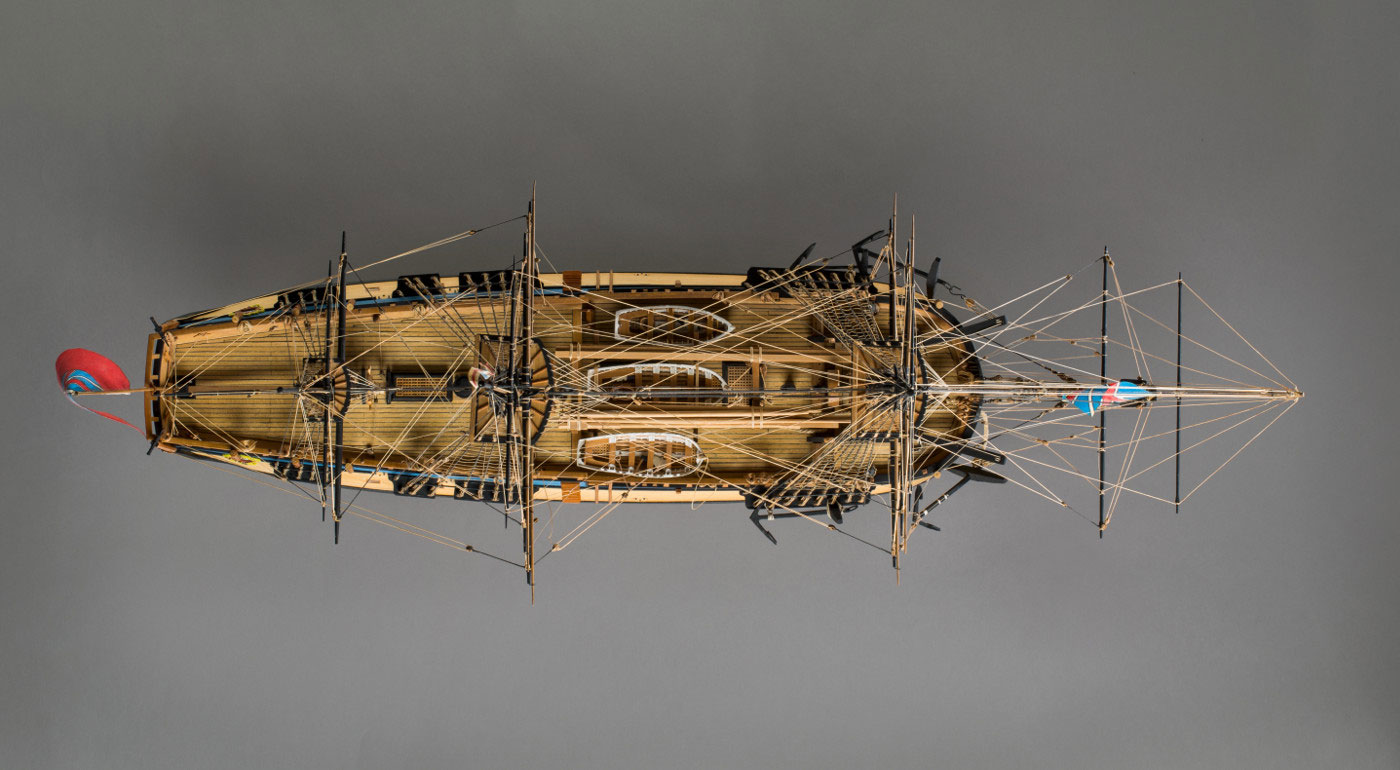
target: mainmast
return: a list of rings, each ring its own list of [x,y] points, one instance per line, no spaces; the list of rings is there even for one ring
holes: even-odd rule
[[[331,506],[333,518],[333,542],[338,544],[341,515],[341,499],[344,458],[344,411],[336,407],[338,402],[343,402],[348,409],[348,393],[342,394],[337,391],[337,386],[349,389],[349,379],[341,370],[346,360],[346,323],[347,309],[345,285],[347,264],[346,235],[343,230],[339,264],[339,273],[333,299],[337,309],[336,338],[336,351],[333,365],[328,359],[326,385],[328,426],[333,423],[333,441],[330,445],[333,452],[331,491]]]

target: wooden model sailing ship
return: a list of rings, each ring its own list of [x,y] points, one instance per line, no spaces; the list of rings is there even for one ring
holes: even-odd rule
[[[522,256],[505,269],[352,281],[343,242],[338,266],[326,280],[166,321],[149,336],[141,387],[131,389],[116,365],[86,350],[69,350],[58,361],[59,382],[70,396],[132,392],[144,396],[144,432],[152,448],[281,480],[318,501],[338,540],[341,520],[352,515],[472,552],[473,545],[376,512],[360,502],[359,491],[477,502],[498,510],[522,531],[522,570],[533,587],[538,560],[564,548],[622,503],[741,504],[764,536],[777,543],[768,521],[797,518],[850,535],[846,517],[865,505],[886,511],[864,519],[889,530],[882,546],[896,567],[930,512],[970,481],[1015,484],[1086,517],[1103,532],[1125,492],[1180,506],[1180,467],[1183,434],[1206,436],[1186,450],[1253,421],[1269,426],[1303,394],[1261,355],[1248,364],[1180,333],[1182,297],[1200,298],[1179,278],[1148,290],[1123,292],[1107,251],[1093,263],[1103,280],[1093,297],[1058,312],[1044,309],[1075,277],[1066,275],[1002,305],[985,307],[939,276],[939,261],[917,268],[913,227],[902,244],[897,217],[838,257],[812,259],[813,246],[789,264],[726,274],[545,270],[536,242],[533,196],[525,220]],[[1176,299],[1176,331],[1142,311],[1139,300],[1160,289]],[[1235,367],[1233,376],[1181,364],[1182,341]],[[1172,490],[1143,488],[1144,473],[1171,460]],[[1176,359],[1148,353],[1145,339],[1154,329],[1175,343]],[[1165,440],[1173,449],[1148,466],[1137,459],[1139,446]],[[1133,427],[1110,442],[1106,416],[1130,410]],[[947,473],[958,479],[925,503],[924,488]],[[474,236],[470,230],[369,267]],[[555,521],[567,507],[587,513],[571,528]],[[1109,359],[1131,361],[1130,372],[1109,373]],[[1123,327],[1121,338],[1108,335],[1110,309]],[[1076,487],[1089,495],[1089,507],[1071,503]],[[1207,414],[1183,427],[1182,412]]]

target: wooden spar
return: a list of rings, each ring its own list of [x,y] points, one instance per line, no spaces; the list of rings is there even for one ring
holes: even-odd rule
[[[904,326],[901,337],[903,384],[906,390],[901,407],[900,439],[902,456],[898,471],[900,479],[901,493],[899,524],[900,530],[900,551],[906,551],[911,527],[913,483],[914,440],[917,429],[914,412],[917,378],[915,363],[915,298],[914,289],[915,231],[916,219],[911,215],[911,225],[905,262],[904,279]]]
[[[905,500],[901,472],[904,458],[903,447],[906,426],[904,419],[904,401],[900,399],[897,435],[889,442],[888,475],[891,483],[890,498],[890,554],[897,582],[899,578],[900,528],[899,523]],[[897,322],[897,314],[899,282],[897,252],[897,195],[894,196],[887,245],[884,251],[888,260],[889,290],[888,331],[890,340],[900,341],[901,334]]]
[[[520,401],[520,419],[518,443],[522,457],[521,470],[521,511],[527,584],[531,587],[532,604],[534,599],[535,534],[534,527],[534,448],[531,435],[531,402],[532,388],[527,385],[524,391],[520,391],[520,379],[513,376],[511,386]],[[527,215],[522,288],[520,296],[521,322],[518,335],[512,334],[512,369],[529,370],[529,342],[533,336],[533,302],[537,270],[535,247],[535,187],[533,183]],[[521,347],[519,362],[514,359],[516,347]],[[508,430],[507,434],[514,440],[516,436]],[[524,345],[517,344],[523,339]]]
[[[1182,399],[1179,394],[1176,399],[1176,406],[1175,415],[1176,419],[1174,465],[1175,469],[1174,511],[1179,514],[1180,504],[1180,465],[1181,443],[1181,411]],[[1179,272],[1177,286],[1176,374],[1176,385],[1179,391],[1182,386],[1181,378],[1182,338],[1182,276]]]
[[[92,396],[106,396],[143,394],[155,392],[159,392],[161,388],[153,387],[143,387],[141,388],[132,388],[116,390],[82,391],[70,392],[69,395],[76,398],[84,398]]]
[[[322,454],[323,466],[317,467],[317,477],[320,489],[322,512],[322,521],[326,521],[326,511],[331,494],[331,478],[328,472],[322,474],[320,467],[330,470],[333,459],[332,450],[334,435],[330,415],[334,398],[331,388],[327,387],[321,397],[327,418],[324,422],[323,437],[324,450]],[[323,359],[325,363],[324,377],[327,384],[332,381],[332,325],[331,282],[334,276],[333,264],[328,261],[327,286],[323,296],[325,341]],[[342,237],[342,253],[344,250],[344,231]]]
[[[341,516],[342,479],[344,460],[344,414],[335,407],[336,394],[335,376],[328,376],[326,387],[328,394],[328,415],[334,423],[332,500],[333,516],[333,543],[338,544]],[[343,230],[339,266],[339,274],[335,294],[335,302],[338,307],[337,318],[337,338],[335,368],[344,367],[346,351],[346,301],[345,294],[347,259],[346,244],[346,234]],[[348,376],[344,387],[349,388]],[[348,397],[345,403],[348,409]]]
[[[1104,493],[1105,489],[1106,449],[1106,409],[1099,408],[1098,477],[1099,537],[1102,539],[1106,523]],[[1105,245],[1103,256],[1103,278],[1101,298],[1101,338],[1100,361],[1100,386],[1107,387],[1106,368],[1107,342],[1107,328],[1108,270],[1111,258]]]
[[[1047,399],[1064,399],[1083,392],[1086,386],[1075,383],[1050,382],[1026,383],[999,383],[983,381],[963,384],[919,384],[919,393],[937,396],[972,396],[1023,401],[1033,401]],[[1295,400],[1303,396],[1299,391],[1275,388],[1194,386],[1187,385],[1179,388],[1171,386],[1148,386],[1152,394],[1159,397],[1210,400],[1268,400],[1272,399]]]

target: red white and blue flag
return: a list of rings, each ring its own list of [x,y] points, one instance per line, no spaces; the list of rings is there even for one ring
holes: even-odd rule
[[[1116,404],[1149,397],[1153,395],[1148,389],[1129,381],[1120,381],[1108,386],[1091,388],[1074,394],[1070,399],[1071,404],[1085,413],[1092,416],[1106,404]]]

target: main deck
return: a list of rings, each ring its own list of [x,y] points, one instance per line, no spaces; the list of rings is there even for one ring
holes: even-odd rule
[[[165,322],[148,343],[146,427],[149,438],[166,451],[229,462],[294,481],[320,481],[330,465],[328,416],[343,423],[344,486],[414,495],[501,500],[520,471],[519,441],[530,443],[534,499],[566,501],[751,501],[754,490],[786,488],[792,503],[863,499],[885,492],[898,405],[887,389],[898,348],[892,344],[850,344],[851,328],[893,340],[907,320],[884,286],[832,286],[824,293],[780,291],[744,275],[572,272],[539,275],[533,291],[529,339],[521,338],[522,319],[511,312],[513,273],[425,275],[345,286],[343,329],[323,287],[279,293]],[[972,397],[917,401],[918,426],[926,435],[966,438],[979,405]],[[922,381],[969,382],[978,376],[976,359],[966,342],[922,346],[918,368]],[[950,316],[920,305],[913,326],[922,337],[951,328]],[[506,372],[514,392],[527,392],[528,424],[502,405]],[[926,478],[946,456],[934,443],[914,463],[916,479]],[[344,335],[344,365],[329,365],[332,337]]]

